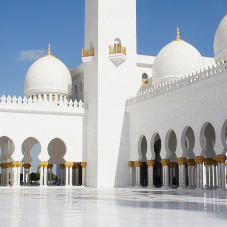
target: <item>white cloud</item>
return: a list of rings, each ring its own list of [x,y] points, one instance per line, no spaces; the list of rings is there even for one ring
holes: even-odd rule
[[[31,49],[33,50],[26,50],[20,51],[16,59],[18,61],[33,61],[38,59],[44,55],[47,51],[45,49],[41,49],[35,50]]]

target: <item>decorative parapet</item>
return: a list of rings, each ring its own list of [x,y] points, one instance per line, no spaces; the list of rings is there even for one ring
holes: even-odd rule
[[[19,96],[17,99],[14,95],[12,99],[9,95],[7,98],[3,95],[0,99],[0,110],[4,110],[2,109],[8,110],[12,109],[13,110],[19,110],[23,112],[27,110],[30,111],[53,112],[72,113],[72,114],[77,113],[83,114],[85,109],[87,109],[87,105],[83,103],[82,103],[81,99],[79,102],[65,99],[64,98],[64,101],[62,96],[54,95],[50,95],[48,100],[46,96],[40,96],[32,98],[28,98],[24,97],[23,99]]]
[[[213,64],[212,68],[208,67],[208,69],[203,68],[205,69],[203,71],[197,72],[194,75],[193,73],[186,76],[163,83],[155,86],[151,86],[151,87],[145,90],[138,93],[137,95],[129,97],[126,101],[126,106],[128,106],[156,96],[169,92],[173,90],[193,84],[209,79],[215,76],[217,76],[227,71],[227,63],[226,61],[222,61],[215,66]]]
[[[126,57],[126,49],[127,51],[126,47],[123,47],[121,43],[120,44],[112,46],[110,44],[109,49],[109,54],[117,54],[121,53],[125,55]]]
[[[94,47],[91,48],[93,49],[83,49],[82,47],[82,57],[87,57],[94,56]]]

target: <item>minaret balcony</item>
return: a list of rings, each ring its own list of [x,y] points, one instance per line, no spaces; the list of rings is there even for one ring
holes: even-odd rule
[[[117,67],[122,64],[122,63],[126,61],[127,57],[126,56],[126,47],[123,47],[121,43],[117,44],[114,44],[114,46],[109,45],[109,58],[113,63],[113,64]]]
[[[92,63],[94,56],[94,47],[90,48],[92,49],[83,49],[82,47],[82,62],[86,64],[90,67]]]

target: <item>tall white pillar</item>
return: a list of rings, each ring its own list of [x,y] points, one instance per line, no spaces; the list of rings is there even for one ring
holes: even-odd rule
[[[69,180],[69,162],[65,162],[65,186],[68,186]]]
[[[87,164],[86,162],[82,162],[81,164],[82,168],[82,186],[86,186],[86,168],[85,168]]]
[[[218,184],[217,183],[217,166],[218,164],[216,160],[213,160],[213,171],[214,179],[213,177],[214,181],[214,185],[213,183],[214,188],[217,188]]]
[[[213,158],[212,160],[209,167],[210,169],[210,188],[213,189]]]
[[[60,186],[63,186],[64,185],[63,180],[64,171],[65,165],[63,164],[60,165],[61,171],[61,182]]]
[[[39,164],[40,168],[40,186],[43,186],[43,170],[44,162],[40,162]]]
[[[179,167],[179,185],[178,189],[185,189],[186,185],[186,169],[185,171],[186,158],[177,158],[177,162]]]
[[[209,189],[210,185],[209,180],[210,180],[209,169],[209,165],[205,165],[206,175],[206,189]]]
[[[51,170],[46,172],[48,172],[48,177],[49,179],[48,180],[49,184],[47,185],[52,185],[52,172],[53,164],[48,164],[48,167],[47,168]]]
[[[195,189],[199,190],[203,189],[203,165],[204,157],[202,156],[196,156],[195,159],[196,165],[197,163],[196,169],[197,167],[197,188]]]
[[[163,175],[163,184],[162,188],[170,188],[169,185],[169,166],[170,160],[168,159],[163,159],[161,160]]]
[[[47,172],[48,162],[44,162],[44,166],[43,170],[44,170],[43,174],[44,178],[44,184],[42,185],[47,186]]]
[[[5,173],[6,177],[5,180],[6,178],[6,185],[4,185],[8,187],[9,185],[9,173],[10,163],[6,163],[6,170],[5,168],[6,172],[6,175]]]
[[[190,189],[194,188],[193,182],[194,174],[194,170],[193,172],[194,168],[193,164],[194,160],[193,159],[189,159],[187,160],[188,168],[188,188]]]
[[[128,163],[129,167],[129,186],[132,187],[132,171],[134,163],[133,161],[129,161]]]
[[[140,162],[142,161],[135,161],[134,163],[136,167],[136,183],[135,187],[141,187],[140,184],[140,168],[142,163]]]
[[[218,186],[219,190],[226,190],[226,176],[225,165],[226,155],[216,155],[216,159],[218,163]]]
[[[148,169],[148,184],[147,188],[155,188],[154,184],[153,173],[153,169],[155,162],[154,160],[149,160],[147,161]]]
[[[17,185],[19,188],[20,184],[20,171],[22,164],[22,162],[21,161],[17,161]]]
[[[23,166],[24,173],[23,171],[24,185],[25,187],[27,184],[27,172],[26,174],[27,170],[26,165],[25,163]]]
[[[75,164],[75,186],[79,186],[79,164],[77,164],[79,163]]]
[[[73,177],[72,179],[73,175],[72,177],[72,172],[73,162],[70,162],[69,165],[68,170],[69,168],[69,180],[68,184],[69,186],[73,186],[72,181]]]

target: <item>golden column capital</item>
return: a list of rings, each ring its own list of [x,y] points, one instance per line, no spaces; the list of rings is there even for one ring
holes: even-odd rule
[[[218,163],[225,163],[226,157],[226,155],[216,155],[216,159]]]
[[[218,164],[217,160],[213,159],[213,164],[212,162],[213,166],[217,166]]]
[[[17,167],[21,167],[22,166],[22,162],[21,161],[17,161]]]
[[[186,158],[177,158],[177,161],[178,165],[186,165]]]
[[[203,156],[196,156],[195,159],[196,164],[203,164],[204,158]]]
[[[193,166],[197,165],[196,164],[195,160],[193,160],[192,165]]]
[[[39,161],[39,166],[42,167],[44,167],[44,162],[42,160],[40,163]]]
[[[53,168],[53,164],[48,164],[48,167],[46,168],[51,169]]]
[[[5,168],[10,168],[11,167],[11,163],[5,163]]]
[[[192,166],[193,165],[193,161],[195,160],[191,159],[188,159],[187,162],[188,166]]]
[[[225,167],[227,165],[227,161],[225,161]]]
[[[60,164],[60,168],[63,169],[64,169],[65,165],[64,164]]]
[[[71,169],[74,165],[74,163],[73,162],[69,162],[69,166]]]
[[[48,162],[45,161],[43,166],[46,168],[48,167]]]
[[[161,164],[164,166],[169,166],[170,162],[170,160],[168,159],[161,159]]]
[[[136,167],[140,167],[142,164],[142,162],[140,161],[135,161],[134,163]]]
[[[204,164],[207,165],[212,165],[213,161],[213,159],[211,158],[205,158],[204,160]]]
[[[147,163],[148,167],[156,165],[155,164],[155,160],[147,160]]]
[[[170,168],[176,168],[177,163],[175,162],[170,162]]]
[[[5,169],[6,168],[4,163],[2,163],[1,166],[1,168]]]
[[[86,162],[82,162],[81,164],[82,168],[85,168],[87,164]]]
[[[74,166],[74,168],[78,169],[80,165],[81,164],[75,163]]]
[[[17,167],[17,162],[16,161],[9,163],[11,164],[11,168]]]
[[[133,167],[134,163],[133,161],[129,161],[128,164],[130,167]]]

